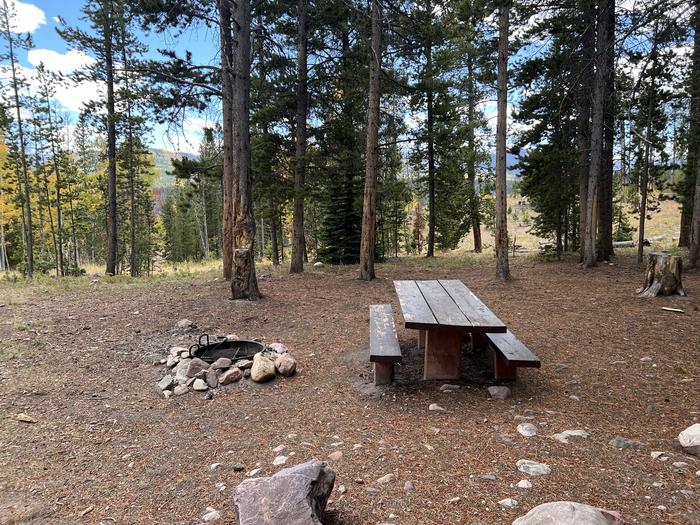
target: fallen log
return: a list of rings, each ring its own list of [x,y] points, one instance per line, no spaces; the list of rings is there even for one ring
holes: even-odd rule
[[[654,297],[661,295],[667,296],[677,294],[683,296],[687,295],[682,285],[682,257],[672,255],[667,252],[653,252],[648,255],[647,267],[645,273],[645,281],[643,286],[635,291],[641,297]]]

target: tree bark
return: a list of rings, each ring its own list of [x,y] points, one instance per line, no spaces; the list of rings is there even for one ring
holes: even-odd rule
[[[436,213],[435,207],[436,203],[435,192],[435,170],[434,137],[433,130],[434,126],[433,115],[434,96],[433,89],[432,43],[429,39],[425,47],[426,63],[428,82],[426,97],[427,101],[427,137],[428,171],[428,203],[429,207],[428,226],[428,238],[427,257],[434,257]],[[426,10],[432,18],[432,4],[430,0],[426,1]]]
[[[607,23],[608,39],[609,44],[605,52],[605,67],[607,75],[605,89],[605,98],[603,124],[604,128],[603,137],[603,149],[601,175],[599,194],[600,211],[598,225],[599,244],[598,259],[606,262],[614,254],[613,243],[613,187],[615,120],[616,110],[615,81],[615,70],[614,66],[615,54],[614,34],[615,26],[615,0],[608,0],[608,6],[607,15],[602,23]]]
[[[602,0],[599,4],[599,10],[596,45],[596,68],[594,80],[593,100],[591,114],[591,154],[589,170],[585,230],[583,237],[583,259],[582,263],[584,267],[593,267],[597,264],[596,250],[597,230],[599,210],[599,187],[603,162],[603,133],[606,84],[607,74],[606,70],[607,50],[611,43],[607,21],[607,11],[610,7],[610,0]]]
[[[681,217],[681,224],[679,242],[679,246],[688,246],[691,253],[695,252],[695,264],[690,267],[697,266],[697,245],[692,247],[693,230],[698,228],[698,199],[697,195],[700,179],[697,175],[700,165],[700,3],[696,0],[692,23],[694,31],[694,37],[690,93],[691,97],[689,122],[687,163],[685,177],[686,178]],[[694,237],[696,244],[698,241],[698,233]]]
[[[476,177],[476,166],[477,150],[475,134],[477,96],[474,87],[475,86],[473,57],[470,50],[466,56],[468,80],[468,105],[467,110],[468,126],[467,145],[469,152],[469,158],[467,168],[467,175],[468,185],[472,193],[470,200],[470,217],[474,240],[474,251],[481,254],[482,248],[482,243],[480,225],[480,198],[478,185]]]
[[[106,105],[107,115],[107,146],[108,168],[107,172],[108,178],[107,205],[107,246],[106,275],[116,275],[117,253],[117,246],[118,242],[117,231],[116,158],[116,118],[115,105],[113,51],[113,21],[112,0],[107,3],[108,11],[103,17],[103,31],[105,50],[105,66],[107,97]]]
[[[233,231],[234,217],[234,207],[233,190],[234,180],[233,137],[234,133],[233,104],[233,43],[231,9],[232,0],[218,0],[220,41],[222,98],[223,136],[223,184],[222,237],[223,275],[226,280],[231,280],[233,273],[233,261],[234,239]]]
[[[656,81],[657,51],[657,29],[655,26],[653,37],[653,41],[651,53],[651,69],[650,90],[648,98],[646,131],[644,142],[644,168],[640,182],[641,198],[639,216],[637,263],[641,264],[643,260],[643,254],[648,191],[649,180],[652,162],[652,130],[653,120],[652,116],[655,100]]]
[[[270,220],[270,228],[271,250],[271,257],[273,266],[278,266],[280,263],[279,256],[278,239],[277,212],[273,205],[273,201],[270,204],[271,209]]]
[[[499,30],[497,76],[497,115],[496,148],[496,253],[497,262],[496,271],[499,278],[507,281],[510,277],[508,255],[507,209],[506,152],[507,114],[507,72],[510,0],[502,0],[499,9]]]
[[[593,89],[592,76],[593,61],[595,54],[595,8],[592,0],[583,0],[583,17],[584,31],[581,38],[582,42],[581,62],[578,73],[579,77],[579,90],[577,94],[577,133],[576,137],[578,153],[579,199],[579,224],[578,228],[579,238],[580,260],[583,261],[583,236],[586,229],[586,217],[588,201],[588,187],[591,145],[590,139],[591,95]]]
[[[366,146],[366,166],[361,239],[360,254],[360,279],[369,281],[375,278],[374,260],[375,256],[376,216],[376,201],[378,170],[378,138],[380,106],[381,37],[381,13],[380,0],[371,0],[371,41],[369,61],[369,86],[367,135]]]
[[[298,20],[297,51],[296,121],[294,186],[292,240],[292,247],[290,269],[290,273],[303,273],[304,257],[304,196],[305,162],[307,139],[308,92],[307,79],[308,74],[307,55],[308,9],[308,0],[298,0],[297,15]]]
[[[16,65],[16,59],[14,51],[14,41],[10,29],[10,22],[7,1],[3,0],[3,9],[7,43],[11,69],[13,96],[15,104],[16,117],[20,150],[20,162],[22,173],[23,185],[23,215],[24,233],[26,249],[26,260],[27,264],[26,273],[28,277],[33,277],[34,265],[33,228],[32,221],[31,198],[31,192],[28,168],[26,154],[26,146],[20,107],[19,90]]]
[[[258,287],[254,262],[256,229],[253,211],[250,136],[250,84],[251,62],[251,37],[250,33],[251,17],[250,0],[237,0],[232,11],[232,16],[237,32],[233,47],[234,55],[233,109],[234,135],[233,139],[234,163],[233,199],[234,203],[233,246],[233,273],[231,282],[232,298],[255,300],[261,297]]]

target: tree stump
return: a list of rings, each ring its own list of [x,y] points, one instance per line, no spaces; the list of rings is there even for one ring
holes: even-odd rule
[[[680,256],[671,255],[667,252],[655,252],[648,255],[648,261],[645,276],[645,281],[643,287],[636,290],[636,293],[641,297],[655,297],[659,295],[667,296],[675,294],[686,296],[685,292],[682,285],[682,260]]]

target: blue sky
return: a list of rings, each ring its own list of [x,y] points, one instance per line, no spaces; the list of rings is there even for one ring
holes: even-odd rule
[[[69,47],[56,31],[60,17],[70,26],[82,26],[87,25],[81,20],[83,0],[7,0],[15,14],[11,24],[16,32],[31,33],[34,47],[28,51],[19,51],[19,61],[30,84],[34,69],[40,62],[44,62],[47,68],[68,74],[92,59]],[[174,47],[179,51],[187,49],[193,52],[197,60],[205,62],[216,62],[216,35],[206,28],[193,28],[176,39],[171,36],[155,35],[147,36],[141,34],[149,46],[151,55],[156,56],[158,47]],[[195,152],[200,141],[202,128],[209,123],[205,115],[198,115],[186,120],[182,134],[167,133],[163,126],[156,126],[152,134],[152,146],[161,148]],[[100,89],[100,85],[86,83],[80,86],[68,86],[57,89],[56,98],[69,118],[75,122],[83,102],[90,100]]]

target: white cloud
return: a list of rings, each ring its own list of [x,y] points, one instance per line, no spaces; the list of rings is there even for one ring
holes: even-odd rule
[[[10,21],[10,28],[13,33],[32,33],[42,25],[46,23],[46,17],[44,11],[38,7],[30,3],[25,3],[18,0],[8,0],[7,2],[11,18]]]
[[[32,65],[37,66],[43,62],[47,70],[66,74],[82,68],[88,65],[95,63],[95,59],[78,50],[69,50],[64,54],[48,49],[35,48],[28,52],[28,60]]]

